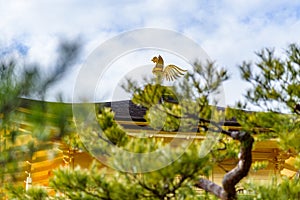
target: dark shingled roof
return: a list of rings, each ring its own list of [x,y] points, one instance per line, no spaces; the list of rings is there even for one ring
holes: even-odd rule
[[[101,107],[105,106],[106,107],[110,107],[115,114],[115,118],[118,119],[126,120],[127,119],[131,119],[134,121],[145,121],[144,116],[146,113],[147,108],[143,107],[144,106],[139,106],[133,103],[133,102],[129,100],[125,100],[123,101],[118,101],[102,103],[97,104],[101,106]]]
[[[144,106],[139,106],[133,103],[133,102],[129,100],[125,100],[123,101],[119,101],[111,102],[101,103],[97,104],[102,106],[101,107],[105,106],[106,107],[110,107],[115,114],[116,121],[117,120],[123,120],[142,121],[147,121],[144,119],[145,113],[146,115],[147,108],[143,107]],[[222,122],[224,126],[240,126],[240,124],[235,120],[237,119],[233,118],[232,119]],[[226,108],[221,107],[216,108],[218,109],[223,110]]]
[[[147,108],[135,104],[130,100],[125,100],[121,101],[105,102],[94,103],[98,110],[102,107],[110,107],[115,114],[115,118],[116,120],[127,121],[146,122],[145,118],[144,117],[146,113],[147,109]],[[21,107],[28,108],[28,109],[32,108],[33,105],[49,105],[49,106],[57,104],[62,104],[69,108],[71,114],[72,104],[70,103],[48,102],[26,99],[21,99]],[[221,122],[224,126],[239,127],[240,127],[240,124],[235,120],[237,119],[233,118],[232,119]],[[220,107],[217,108],[220,109],[224,110],[224,108]],[[51,113],[54,114],[56,113]]]

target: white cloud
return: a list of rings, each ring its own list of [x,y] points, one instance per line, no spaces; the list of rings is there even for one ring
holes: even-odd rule
[[[6,47],[16,40],[20,41],[29,48],[28,55],[29,61],[35,61],[40,63],[45,67],[50,64],[56,56],[56,49],[60,37],[73,38],[80,36],[84,41],[82,61],[96,48],[103,42],[119,33],[137,28],[152,27],[172,30],[182,32],[192,39],[199,43],[212,59],[217,61],[218,65],[227,67],[234,79],[225,84],[226,93],[230,94],[227,100],[229,104],[233,104],[234,100],[240,97],[244,89],[243,83],[239,84],[238,71],[236,65],[245,60],[255,59],[254,52],[264,47],[274,47],[280,50],[284,48],[290,43],[299,41],[300,29],[300,3],[293,1],[284,1],[276,0],[271,2],[258,0],[250,1],[229,0],[217,1],[199,1],[195,0],[177,1],[166,0],[128,1],[91,1],[87,2],[66,0],[67,1],[44,1],[30,0],[26,1],[16,0],[8,1],[0,0],[0,45]],[[76,77],[67,77],[68,82],[73,83]]]

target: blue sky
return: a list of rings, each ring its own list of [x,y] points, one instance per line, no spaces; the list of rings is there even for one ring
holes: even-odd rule
[[[255,0],[251,1],[229,0],[216,1],[182,0],[111,1],[49,0],[40,1],[36,0],[14,0],[8,1],[0,0],[0,57],[11,54],[23,57],[26,62],[38,62],[46,69],[56,57],[57,45],[61,38],[73,39],[80,37],[83,42],[83,52],[81,62],[85,60],[101,43],[121,33],[139,28],[155,28],[172,30],[183,34],[198,43],[218,66],[226,67],[231,75],[231,80],[224,84],[226,104],[233,105],[236,100],[241,98],[246,86],[240,79],[237,65],[241,64],[243,60],[255,60],[254,52],[266,47],[275,47],[279,54],[283,52],[289,43],[299,43],[300,35],[300,1],[278,0],[271,1]],[[66,101],[71,101],[73,86],[82,63],[78,63],[73,72],[64,79],[62,83],[57,85],[54,90],[49,96],[49,100],[55,99],[54,93],[63,92]],[[152,58],[139,59],[139,62],[148,62]],[[119,82],[110,78],[112,82]]]

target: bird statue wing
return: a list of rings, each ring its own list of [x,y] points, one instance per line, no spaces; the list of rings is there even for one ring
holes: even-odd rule
[[[174,65],[169,65],[167,66],[166,66],[163,72],[163,77],[166,78],[167,81],[172,81],[178,78],[183,75],[184,75],[184,71],[185,72],[188,70],[184,70]]]

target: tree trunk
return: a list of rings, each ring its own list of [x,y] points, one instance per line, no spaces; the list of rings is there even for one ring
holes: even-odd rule
[[[229,132],[222,129],[222,133],[227,135],[241,142],[240,152],[238,158],[239,160],[237,166],[227,173],[224,176],[222,183],[222,187],[208,180],[204,179],[199,179],[195,186],[213,194],[219,198],[223,200],[233,200],[237,199],[237,196],[235,187],[237,183],[239,183],[242,178],[246,177],[250,169],[252,162],[252,148],[254,140],[250,134],[246,132]]]

